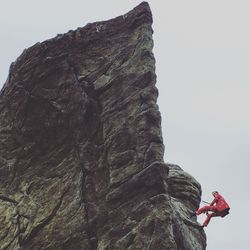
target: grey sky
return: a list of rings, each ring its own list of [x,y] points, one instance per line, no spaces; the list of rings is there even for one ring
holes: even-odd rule
[[[224,219],[215,218],[206,230],[208,241],[208,250],[233,250],[237,249],[242,250],[249,249],[249,220],[247,216],[250,207],[249,192],[250,134],[250,111],[249,107],[250,79],[250,28],[249,1],[215,0],[191,0],[187,1],[163,0],[150,0],[149,3],[153,13],[154,23],[154,51],[156,59],[157,75],[157,84],[160,94],[158,103],[162,114],[162,127],[166,149],[165,158],[166,162],[176,163],[192,175],[202,184],[204,200],[211,201],[211,191],[218,190],[229,202],[231,206],[231,214]],[[37,42],[53,37],[58,33],[63,33],[91,22],[109,19],[127,12],[142,1],[128,0],[124,1],[110,0],[101,1],[95,0],[88,1],[72,0],[45,0],[41,1],[29,0],[0,0],[0,83],[3,84],[7,77],[9,65],[20,55],[22,51]],[[200,223],[205,218],[200,217]]]

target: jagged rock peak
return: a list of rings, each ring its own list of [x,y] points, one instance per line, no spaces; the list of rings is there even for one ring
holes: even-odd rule
[[[84,46],[88,49],[88,43],[96,42],[102,42],[102,39],[112,39],[113,35],[120,33],[121,34],[125,33],[129,35],[134,30],[138,27],[144,24],[152,24],[152,14],[149,6],[147,2],[142,2],[142,3],[126,14],[107,21],[102,21],[98,22],[90,23],[83,27],[81,27],[74,31],[70,29],[69,33],[59,34],[54,38],[45,41],[41,43],[39,42],[29,48],[24,50],[20,57],[11,65],[10,71],[19,66],[22,66],[30,61],[30,58],[33,57],[42,56],[44,60],[48,60],[60,54],[66,56],[67,51],[64,53],[62,53],[61,49],[70,49],[72,47],[80,46]],[[33,67],[35,62],[32,62]]]
[[[42,249],[100,250],[117,249],[125,250],[146,249],[198,249],[205,249],[206,243],[205,235],[194,219],[190,219],[190,215],[199,205],[201,190],[200,186],[195,179],[176,166],[163,163],[164,148],[161,131],[161,117],[156,103],[158,94],[156,86],[155,61],[152,51],[153,46],[152,33],[152,16],[148,4],[144,2],[125,15],[103,22],[97,22],[37,44],[26,50],[22,54],[11,66],[9,76],[0,95],[0,218],[1,225],[0,238],[0,249],[21,249],[25,250]]]

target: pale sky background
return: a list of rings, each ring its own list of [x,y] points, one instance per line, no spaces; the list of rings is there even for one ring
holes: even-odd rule
[[[184,0],[149,0],[154,20],[154,52],[156,60],[157,86],[160,93],[158,102],[162,116],[162,125],[165,147],[165,161],[179,165],[198,180],[202,186],[204,200],[211,201],[211,191],[218,190],[227,199],[231,206],[231,214],[225,218],[214,218],[206,229],[208,250],[250,250],[249,227],[250,221],[248,216],[250,209],[249,169],[250,159],[250,99],[250,2],[241,0]],[[126,0],[122,1],[112,0],[93,0],[89,1],[71,0],[45,0],[41,1],[29,0],[0,0],[0,87],[5,82],[11,62],[16,60],[23,50],[34,44],[68,31],[85,25],[90,22],[110,19],[129,11],[142,1]],[[202,216],[199,221],[203,221]]]

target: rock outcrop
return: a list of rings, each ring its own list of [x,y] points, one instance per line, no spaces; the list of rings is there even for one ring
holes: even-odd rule
[[[161,118],[156,102],[158,93],[156,88],[155,61],[152,51],[152,17],[148,4],[144,2],[127,14],[108,21],[93,23],[35,45],[23,52],[16,62],[11,65],[8,78],[1,92],[0,101],[0,208],[0,249],[23,249],[28,250],[41,249],[94,250],[177,249],[200,250],[205,249],[206,243],[205,235],[194,219],[190,220],[190,214],[199,206],[201,191],[200,185],[189,175],[176,166],[163,163],[164,147],[161,132]]]

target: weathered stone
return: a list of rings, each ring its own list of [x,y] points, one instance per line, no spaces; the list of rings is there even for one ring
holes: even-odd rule
[[[198,207],[201,191],[199,184],[189,175],[176,166],[164,164],[163,159],[164,147],[161,132],[161,117],[156,103],[158,92],[155,86],[156,81],[152,34],[152,17],[148,4],[144,2],[127,14],[105,22],[97,22],[37,44],[26,50],[22,54],[11,66],[8,78],[1,92],[0,105],[0,249],[54,249],[88,250],[137,249],[175,249],[200,250],[205,249],[206,241],[204,233],[194,219],[190,220],[190,214]]]
[[[190,221],[190,215],[196,210],[200,203],[201,192],[201,188],[199,183],[190,175],[182,170],[178,165],[168,164],[169,169],[169,173],[167,178],[168,188],[168,192],[170,196],[170,202],[173,208],[173,213],[174,221],[173,219],[174,237],[177,245],[177,249],[205,249],[206,245],[206,237],[205,233],[201,230],[200,225],[198,225],[196,221]]]

